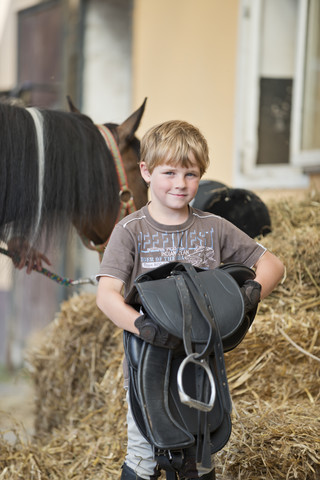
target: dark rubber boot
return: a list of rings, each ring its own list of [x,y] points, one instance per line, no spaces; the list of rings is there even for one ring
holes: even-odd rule
[[[215,473],[215,469],[212,470],[212,471],[200,477],[199,476],[199,480],[215,480],[216,478]]]
[[[182,480],[215,480],[216,478],[215,473],[215,469],[212,470],[212,471],[206,474],[201,476],[202,477],[194,478],[186,478],[184,477],[180,479]]]
[[[133,470],[124,463],[122,467],[122,473],[120,479],[121,480],[144,480],[144,479],[136,474]],[[160,476],[160,472],[156,472],[155,475],[149,476],[150,480],[155,480]]]
[[[122,473],[120,479],[121,480],[143,480],[141,477],[137,476],[137,474],[129,467],[124,463],[122,467]]]

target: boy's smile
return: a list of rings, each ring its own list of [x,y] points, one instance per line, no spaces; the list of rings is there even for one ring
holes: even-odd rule
[[[151,174],[148,170],[145,164],[141,163],[141,173],[145,181],[150,184],[150,191],[151,197],[150,212],[155,219],[161,223],[174,224],[182,223],[187,219],[189,211],[188,206],[197,193],[200,179],[200,170],[193,156],[194,155],[190,155],[190,165],[186,167],[179,165],[173,165],[169,163],[164,163],[155,167]]]

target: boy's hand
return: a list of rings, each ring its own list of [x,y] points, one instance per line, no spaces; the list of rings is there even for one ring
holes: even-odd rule
[[[134,324],[139,331],[139,335],[141,339],[153,345],[163,347],[170,349],[174,349],[181,344],[182,340],[172,335],[166,330],[164,328],[157,324],[150,318],[145,315],[142,315],[135,320]]]
[[[261,298],[261,286],[258,282],[248,279],[250,280],[246,280],[240,289],[244,300],[245,314],[246,314],[256,308]]]

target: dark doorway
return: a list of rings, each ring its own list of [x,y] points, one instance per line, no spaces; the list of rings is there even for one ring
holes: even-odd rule
[[[63,6],[60,0],[55,1],[45,2],[19,12],[18,17],[18,88],[20,88],[20,96],[24,99],[27,104],[53,108],[61,106],[63,74],[63,45],[64,35]]]

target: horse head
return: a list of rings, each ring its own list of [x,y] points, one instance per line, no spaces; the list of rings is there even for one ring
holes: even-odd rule
[[[77,227],[80,235],[87,247],[99,250],[102,250],[111,233],[116,220],[134,210],[139,209],[147,202],[147,187],[140,174],[139,166],[140,154],[140,141],[136,138],[135,133],[139,126],[144,112],[147,98],[145,99],[141,106],[124,121],[120,124],[106,123],[101,126],[96,125],[105,138],[108,147],[113,157],[118,175],[119,191],[118,198],[114,198],[114,205],[120,202],[116,218],[111,210],[107,216],[96,216],[93,222],[89,219],[85,222],[81,218],[81,224]],[[69,107],[71,112],[76,114],[83,115],[73,103],[70,97],[67,97]],[[112,148],[112,141],[114,140],[118,147]]]

